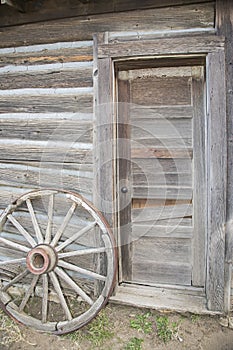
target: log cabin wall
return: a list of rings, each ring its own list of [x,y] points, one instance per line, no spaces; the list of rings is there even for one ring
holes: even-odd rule
[[[92,77],[93,65],[93,34],[100,32],[112,32],[112,38],[116,41],[119,32],[135,32],[142,36],[150,34],[151,31],[156,32],[158,37],[169,36],[178,36],[213,31],[215,27],[215,1],[188,0],[164,1],[151,0],[141,1],[96,1],[83,2],[63,0],[58,2],[48,1],[45,8],[36,1],[33,8],[29,1],[25,13],[19,12],[15,9],[0,5],[0,119],[1,123],[0,136],[0,209],[5,208],[8,203],[20,194],[37,187],[58,187],[78,191],[91,200],[93,191],[93,130],[95,126],[93,116],[93,81]],[[233,307],[233,285],[232,287],[231,307]]]

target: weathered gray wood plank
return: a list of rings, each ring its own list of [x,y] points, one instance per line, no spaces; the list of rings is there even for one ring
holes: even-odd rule
[[[33,65],[50,64],[76,62],[90,62],[93,58],[93,54],[92,41],[88,41],[84,42],[76,42],[60,43],[45,45],[41,46],[41,50],[39,45],[27,46],[27,50],[23,50],[24,47],[18,47],[5,50],[0,49],[0,67],[3,67],[7,65],[25,65],[29,66]]]
[[[118,287],[115,295],[111,297],[111,301],[136,306],[138,306],[163,310],[187,311],[198,313],[209,313],[210,311],[206,309],[206,300],[204,295],[200,291],[196,292],[196,293],[189,289],[185,290],[180,288],[175,289],[173,288],[164,288],[164,286],[154,288],[154,287],[141,286],[135,285],[123,284]]]
[[[133,160],[133,164],[134,164],[145,172],[145,174],[154,174],[155,176],[158,174],[163,174],[161,175],[165,176],[168,174],[178,174],[178,176],[183,173],[185,174],[189,174],[191,177],[192,171],[192,163],[190,159],[191,158],[181,158],[183,159],[177,158],[178,159],[170,158],[157,158],[159,159],[153,158],[149,159],[143,158],[136,158]]]
[[[22,114],[21,119],[19,115],[15,119],[12,114],[8,113],[8,118],[2,118],[0,113],[0,138],[9,139],[22,139],[43,141],[56,141],[54,140],[70,142],[72,141],[77,142],[92,143],[93,134],[92,136],[93,128],[92,121],[87,121],[78,119],[75,115],[69,117],[69,119],[65,117],[57,119],[53,118],[43,118],[43,115],[39,114],[28,115]]]
[[[190,262],[191,252],[191,245],[189,240],[179,240],[173,239],[171,235],[170,238],[163,239],[147,238],[142,238],[134,243],[133,268],[133,281],[147,284],[159,283],[164,283],[190,285],[191,283],[191,266]],[[163,231],[167,230],[164,226]],[[156,232],[156,227],[154,227],[154,231]],[[148,255],[148,250],[151,253]]]
[[[119,222],[120,226],[119,228],[121,251],[120,277],[120,281],[130,281],[132,278],[132,261],[131,222],[131,198],[133,195],[130,184],[131,180],[131,136],[130,113],[129,109],[130,95],[130,86],[129,81],[118,79],[118,99],[117,130],[117,170],[119,175],[117,184],[119,215]]]
[[[193,191],[191,187],[173,186],[169,186],[165,184],[162,186],[153,186],[149,183],[148,183],[144,185],[146,186],[140,186],[137,184],[133,186],[132,191],[133,198],[159,199],[170,200],[170,199],[177,200],[188,200],[188,201],[192,200],[193,195]]]
[[[175,105],[173,106],[167,105],[167,100],[165,106],[143,106],[135,104],[130,106],[130,110],[131,120],[134,121],[138,119],[138,118],[149,119],[160,119],[162,118],[166,120],[167,119],[171,120],[169,119],[179,118],[177,119],[186,118],[192,118],[192,106],[183,106]]]
[[[171,27],[175,29],[195,28],[200,28],[213,27],[214,13],[213,3],[208,3],[197,6],[193,5],[168,7],[156,9],[142,10],[119,13],[110,13],[106,16],[105,14],[84,16],[76,19],[68,19],[57,21],[43,23],[43,36],[38,28],[38,24],[30,24],[22,26],[18,28],[14,27],[1,29],[1,47],[6,47],[17,45],[28,45],[32,43],[40,43],[60,41],[85,40],[91,40],[93,33],[109,31],[121,31],[154,30],[171,29]]]
[[[193,248],[193,253],[192,286],[204,286],[205,282],[206,262],[205,251],[206,253],[206,243],[207,235],[206,228],[207,206],[207,194],[206,171],[206,136],[205,132],[206,118],[204,110],[204,67],[201,70],[200,67],[193,67],[192,93],[193,99],[193,142],[194,146],[193,155],[193,189],[194,223]]]
[[[12,73],[9,66],[9,73],[3,75],[0,67],[0,89],[3,90],[11,89],[36,88],[52,88],[91,87],[92,85],[92,67],[85,69],[64,70],[59,70],[55,69],[49,72],[44,72],[36,71],[32,72],[28,71],[21,73]]]
[[[150,56],[166,55],[187,54],[194,54],[198,52],[204,54],[212,50],[217,50],[224,46],[223,38],[213,35],[207,36],[202,35],[193,37],[191,41],[189,37],[181,38],[167,38],[159,39],[151,41],[139,41],[136,46],[135,43],[131,42],[122,43],[118,44],[103,44],[99,46],[98,54],[101,59],[107,56],[110,56],[114,58],[135,57],[140,58],[143,52]]]
[[[187,118],[177,119],[168,120],[163,118],[154,120],[152,119],[144,118],[143,116],[137,120],[133,121],[131,126],[132,132],[132,140],[138,140],[146,138],[153,138],[161,140],[161,147],[163,147],[163,139],[166,147],[166,140],[171,138],[182,139],[192,139],[192,119]],[[182,144],[185,146],[185,143]]]
[[[159,106],[170,105],[168,106],[177,105],[191,105],[190,77],[184,77],[183,78],[181,74],[179,77],[165,77],[167,76],[159,77],[154,77],[156,76],[138,78],[131,81],[131,102],[137,104],[145,106]],[[169,92],[169,100],[168,97],[168,90]]]
[[[37,141],[19,140],[15,139],[11,140],[5,139],[0,139],[0,161],[5,161],[14,160],[22,161],[26,159],[31,161],[52,162],[63,162],[88,163],[88,164],[92,163],[92,145],[90,144],[81,143],[70,141],[72,142],[60,142],[52,141],[48,142],[46,141]]]
[[[233,253],[233,237],[232,233],[233,217],[233,178],[233,138],[232,139],[233,131],[233,121],[232,117],[233,113],[233,72],[232,67],[233,47],[233,43],[232,39],[233,35],[233,20],[232,16],[233,10],[233,4],[231,0],[216,0],[216,26],[218,34],[226,37],[225,53],[226,55],[226,88],[228,93],[226,95],[226,104],[227,126],[227,153],[228,157],[227,164],[227,191],[226,226],[226,234],[225,267],[225,311],[228,312],[232,309],[233,301],[233,295],[231,287],[231,284],[233,280],[233,268],[232,270],[233,263],[232,259]]]
[[[220,50],[218,52],[209,54],[207,58],[207,68],[208,90],[207,101],[208,121],[208,130],[209,168],[208,177],[209,181],[208,196],[208,234],[207,257],[207,304],[209,310],[220,311],[224,311],[224,290],[225,284],[224,275],[225,253],[225,234],[226,212],[226,121],[225,78],[225,59],[224,52]]]
[[[1,185],[8,186],[19,186],[23,188],[27,188],[29,187],[34,188],[43,187],[54,188],[58,188],[70,190],[77,190],[82,193],[92,193],[92,185],[93,181],[92,177],[92,173],[87,173],[78,171],[68,170],[65,169],[65,164],[56,164],[52,167],[47,166],[44,164],[39,167],[32,166],[28,165],[21,165],[1,163],[0,166],[0,179]]]
[[[91,113],[93,109],[93,96],[90,94],[86,95],[42,95],[24,96],[20,95],[10,96],[0,96],[0,113],[17,113],[21,112],[26,113],[45,113],[50,112],[54,113],[71,112],[78,112]]]
[[[135,164],[133,161],[132,166],[133,182],[133,186],[166,186],[164,185],[171,186],[179,186],[179,185],[191,187],[192,185],[192,174],[190,173],[181,173],[177,172],[171,173],[162,172],[162,168],[160,173],[155,173],[139,166],[136,160]]]
[[[193,209],[191,204],[176,204],[178,205],[162,206],[153,208],[147,207],[140,209],[134,209],[132,210],[132,214],[133,222],[136,223],[148,221],[151,221],[155,223],[156,221],[161,220],[179,218],[181,219],[187,217],[192,216],[193,212]]]
[[[102,60],[98,60],[98,64],[94,74],[99,81],[94,84],[95,92],[95,124],[94,128],[95,136],[94,151],[95,173],[95,182],[94,186],[95,190],[94,197],[94,203],[99,210],[103,212],[103,213],[111,226],[113,223],[113,216],[114,210],[113,206],[114,201],[113,196],[114,181],[113,162],[114,158],[113,143],[112,136],[113,138],[113,103],[112,105],[113,97],[113,70],[111,59],[106,59]],[[95,40],[95,49],[97,44]]]
[[[174,238],[187,239],[191,239],[193,234],[193,228],[189,226],[169,226],[138,224],[133,224],[132,229],[132,239],[133,241],[139,238],[147,237],[160,238]]]

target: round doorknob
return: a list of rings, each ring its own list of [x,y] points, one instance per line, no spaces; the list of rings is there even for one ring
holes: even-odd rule
[[[122,187],[121,190],[122,193],[127,193],[128,192],[128,188],[126,187]]]

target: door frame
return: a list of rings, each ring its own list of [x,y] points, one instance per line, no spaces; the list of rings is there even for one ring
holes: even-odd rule
[[[207,170],[207,227],[206,278],[205,289],[198,292],[183,289],[181,294],[179,290],[174,300],[174,290],[167,290],[164,300],[161,293],[165,288],[159,289],[126,285],[117,286],[113,299],[132,304],[144,306],[180,309],[182,303],[182,309],[188,311],[209,312],[224,312],[224,294],[225,288],[224,273],[225,249],[226,199],[226,176],[227,172],[226,159],[226,101],[224,39],[214,35],[188,36],[173,38],[158,38],[154,40],[142,40],[117,43],[108,42],[108,35],[94,35],[94,98],[95,102],[94,133],[94,156],[95,172],[94,203],[103,213],[112,227],[118,243],[118,224],[116,174],[116,103],[116,67],[130,66],[139,67],[143,60],[148,59],[181,57],[189,59],[204,57],[206,69],[206,111],[208,124],[206,128]],[[194,299],[192,306],[190,303],[191,295]],[[168,299],[172,299],[171,306]]]

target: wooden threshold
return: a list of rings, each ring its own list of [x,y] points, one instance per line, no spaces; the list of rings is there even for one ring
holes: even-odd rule
[[[115,294],[110,298],[110,302],[124,304],[133,306],[138,307],[142,307],[160,310],[160,311],[164,310],[180,312],[188,312],[202,314],[220,314],[220,312],[215,312],[207,310],[206,301],[206,297],[203,291],[199,289],[195,292],[194,288],[189,290],[159,287],[140,286],[135,284],[128,284],[124,283],[116,287]]]

